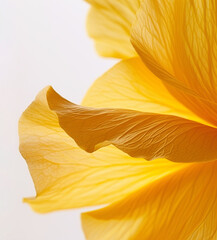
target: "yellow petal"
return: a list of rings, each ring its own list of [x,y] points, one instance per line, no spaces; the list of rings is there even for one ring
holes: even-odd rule
[[[50,108],[57,113],[60,125],[65,131],[70,136],[74,139],[79,146],[88,152],[92,152],[102,147],[112,144],[121,150],[133,157],[142,157],[148,160],[159,158],[165,158],[175,162],[197,162],[213,160],[217,158],[217,129],[200,123],[174,116],[159,114],[147,113],[124,109],[94,108],[84,107],[71,103],[63,98],[50,88],[47,93],[47,99]]]
[[[188,165],[184,168],[161,179],[147,186],[143,189],[135,193],[121,201],[103,209],[83,214],[82,217],[83,227],[87,240],[96,240],[100,239],[107,240],[157,240],[161,239],[172,240],[217,240],[217,206],[216,202],[217,196],[217,161],[214,162],[204,163]]]
[[[203,118],[213,124],[217,125],[217,96],[217,59],[216,55],[217,49],[217,41],[216,37],[217,27],[217,4],[212,0],[194,0],[190,1],[186,0],[181,1],[177,0],[168,1],[164,0],[158,0],[156,1],[148,0],[142,2],[137,21],[132,30],[132,41],[139,54],[148,67],[159,77],[164,80],[167,87],[174,96],[186,106]]]
[[[205,123],[204,121],[184,106],[171,95],[161,80],[152,73],[144,64],[139,57],[135,58],[124,60],[117,64],[111,69],[98,79],[94,83],[87,93],[82,103],[82,105],[93,107],[99,107],[122,108],[155,113],[163,113],[182,117],[193,120],[198,122]]]
[[[94,39],[97,52],[102,56],[109,57],[122,58],[126,58],[131,57],[137,55],[130,41],[130,31],[132,24],[135,20],[136,12],[140,5],[140,0],[118,0],[120,1],[112,0],[85,0],[92,5],[88,16],[87,23],[87,28],[89,36]]]
[[[26,160],[36,188],[37,196],[34,198],[25,199],[36,212],[47,212],[62,209],[83,207],[109,203],[117,201],[121,199],[145,185],[158,179],[173,171],[182,167],[182,165],[169,162],[165,160],[157,160],[149,163],[141,159],[135,159],[130,157],[119,150],[111,146],[103,148],[95,153],[90,154],[78,148],[74,141],[69,137],[59,125],[57,116],[49,107],[47,101],[47,92],[50,88],[49,87],[41,91],[34,101],[23,114],[19,122],[20,147],[20,151]]]

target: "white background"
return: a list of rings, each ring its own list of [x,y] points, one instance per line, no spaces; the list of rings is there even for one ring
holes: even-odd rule
[[[79,103],[92,82],[110,67],[115,61],[98,57],[93,47],[93,43],[86,35],[85,26],[86,16],[89,6],[81,0],[0,0],[0,162],[0,240],[84,240],[81,228],[78,210],[71,210],[43,215],[35,214],[27,205],[22,203],[22,198],[36,194],[25,162],[19,154],[18,149],[17,123],[20,115],[44,86],[51,85],[62,95],[75,103]]]

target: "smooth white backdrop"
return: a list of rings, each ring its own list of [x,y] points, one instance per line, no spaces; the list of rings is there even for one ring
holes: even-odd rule
[[[80,102],[86,91],[93,81],[113,65],[115,61],[98,57],[93,47],[93,43],[87,36],[85,28],[86,15],[89,8],[88,4],[80,0],[0,0],[0,162],[0,240],[83,240],[84,238],[81,228],[79,210],[71,210],[42,215],[32,212],[28,205],[22,203],[22,197],[34,196],[35,192],[28,170],[27,166],[18,151],[17,123],[21,114],[43,87],[51,85],[63,96],[76,103]]]

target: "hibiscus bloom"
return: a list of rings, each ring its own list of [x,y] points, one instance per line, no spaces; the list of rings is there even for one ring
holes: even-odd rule
[[[89,35],[94,38],[98,52],[103,56],[116,57],[124,59],[95,82],[86,95],[81,106],[69,102],[56,93],[50,86],[39,93],[35,100],[23,114],[19,122],[20,150],[27,162],[37,191],[37,197],[25,199],[35,211],[43,213],[58,210],[100,205],[107,205],[103,208],[82,214],[82,224],[87,240],[157,240],[161,239],[175,240],[217,239],[217,112],[216,100],[217,58],[217,3],[213,0],[147,0],[143,1],[135,0],[88,0],[92,5],[88,20]]]

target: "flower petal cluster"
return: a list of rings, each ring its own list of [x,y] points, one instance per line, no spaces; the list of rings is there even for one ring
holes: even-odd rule
[[[82,214],[82,224],[87,240],[175,240],[217,240],[217,83],[217,2],[213,0],[119,0],[87,0],[91,5],[87,23],[89,35],[94,39],[97,51],[101,56],[121,58],[120,62],[93,83],[80,106],[65,100],[49,86],[43,89],[21,117],[19,122],[20,152],[26,160],[37,191],[36,197],[24,199],[36,211],[42,213],[58,210],[103,205],[108,205],[98,210]]]

